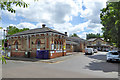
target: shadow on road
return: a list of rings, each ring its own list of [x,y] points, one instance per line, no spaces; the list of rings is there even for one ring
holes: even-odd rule
[[[87,57],[99,60],[106,60],[106,55],[88,55]]]
[[[106,55],[89,55],[86,57],[99,60],[106,61]],[[113,61],[110,63],[118,63],[119,65],[120,61]]]
[[[95,70],[95,71],[99,70],[105,72],[118,72],[118,65],[120,65],[119,62],[106,62],[106,55],[90,55],[92,56],[88,55],[87,57],[89,58],[96,59],[90,63],[86,66],[85,65],[85,69]]]
[[[85,66],[85,69],[91,69],[89,70],[100,71],[98,70],[105,72],[118,72],[118,64],[108,63],[104,62],[100,62],[92,61],[92,62],[88,64],[90,65]]]

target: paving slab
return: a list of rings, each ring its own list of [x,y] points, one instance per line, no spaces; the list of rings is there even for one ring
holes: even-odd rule
[[[67,59],[74,55],[79,54],[83,54],[79,52],[73,52],[71,53],[67,53],[67,55],[65,56],[63,56],[51,59],[45,59],[31,58],[25,58],[19,57],[21,58],[17,57],[11,57],[8,59],[6,60],[12,60],[21,61],[25,61],[38,62],[51,63],[55,63],[66,60]]]

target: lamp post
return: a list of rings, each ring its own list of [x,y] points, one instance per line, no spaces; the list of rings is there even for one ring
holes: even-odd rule
[[[6,50],[7,44],[5,40],[6,38],[5,31],[9,31],[4,29],[4,45],[5,55],[6,57]]]
[[[5,41],[5,28],[4,31],[4,45],[5,55],[6,57],[6,52]]]

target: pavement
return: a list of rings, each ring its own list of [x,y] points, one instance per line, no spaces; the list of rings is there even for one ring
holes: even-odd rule
[[[26,61],[35,62],[39,62],[50,63],[54,63],[61,62],[73,56],[74,55],[78,54],[79,53],[81,52],[73,52],[71,53],[67,53],[66,56],[63,56],[51,59],[43,59],[33,58],[29,58],[15,57],[11,57],[7,60],[11,60],[22,61]],[[83,54],[82,51],[81,53]]]

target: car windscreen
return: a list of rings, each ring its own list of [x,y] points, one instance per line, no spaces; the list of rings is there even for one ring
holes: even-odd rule
[[[118,55],[118,52],[110,52],[110,54],[114,55]]]

